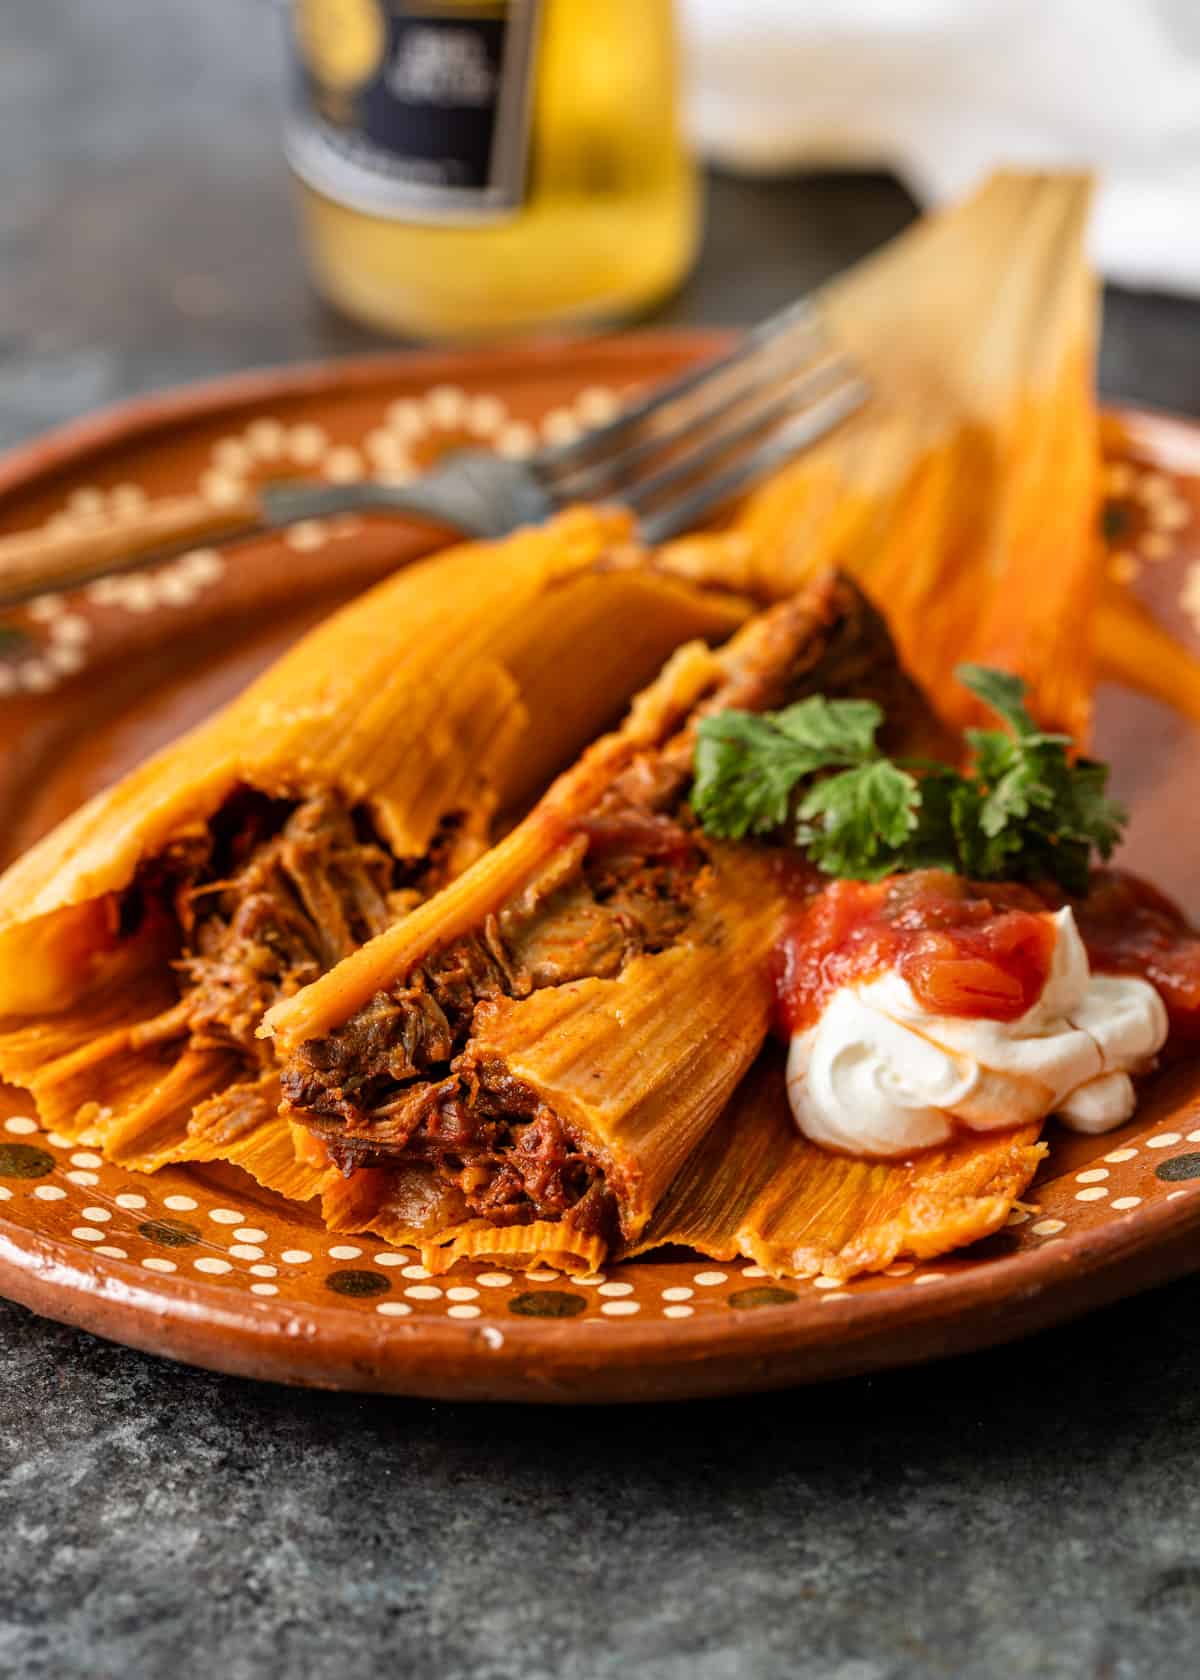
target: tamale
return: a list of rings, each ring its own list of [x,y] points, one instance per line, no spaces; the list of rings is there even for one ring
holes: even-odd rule
[[[784,1051],[776,1044],[765,1051],[724,1114],[681,1169],[632,1252],[641,1253],[660,1246],[685,1244],[718,1261],[747,1257],[776,1275],[846,1277],[883,1270],[900,1258],[928,1259],[986,1237],[1001,1228],[1047,1150],[1035,1126],[997,1134],[963,1134],[947,1147],[925,1151],[902,1163],[854,1159],[824,1150],[798,1134],[787,1100]]]
[[[766,711],[814,693],[871,697],[883,706],[893,738],[918,751],[935,745],[939,730],[895,659],[884,623],[848,581],[830,578],[751,622],[723,650],[683,649],[635,706],[621,731],[595,744],[509,836],[442,893],[266,1016],[264,1029],[275,1035],[290,1112],[319,1139],[331,1164],[322,1207],[330,1229],[375,1231],[394,1243],[418,1246],[429,1269],[442,1270],[462,1254],[593,1267],[613,1243],[636,1243],[675,1173],[717,1117],[766,1037],[773,997],[770,954],[792,892],[811,892],[813,872],[788,848],[718,843],[702,833],[687,808],[695,725],[701,716],[731,707]]]
[[[30,1089],[47,1124],[72,1137],[85,1136],[122,1163],[148,1169],[176,1159],[230,1159],[289,1195],[311,1195],[320,1176],[297,1162],[279,1108],[274,1058],[255,1032],[266,1006],[312,979],[453,877],[487,847],[496,813],[525,806],[683,641],[724,638],[747,613],[741,597],[658,574],[621,514],[578,510],[500,543],[464,545],[388,580],[314,630],[229,706],[69,817],[0,878],[0,1076]]]

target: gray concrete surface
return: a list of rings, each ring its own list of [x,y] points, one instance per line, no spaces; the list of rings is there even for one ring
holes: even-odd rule
[[[350,1680],[375,1675],[496,1680],[848,1680],[1151,1679],[1200,1672],[1200,1284],[1184,1283],[1013,1349],[918,1372],[753,1401],[614,1413],[487,1410],[287,1392],[182,1370],[0,1307],[0,1672],[30,1680]],[[0,17],[0,444],[125,395],[235,368],[366,348],[375,341],[325,311],[306,289],[277,145],[278,9],[266,0],[9,0]],[[771,186],[713,182],[709,236],[698,273],[664,320],[749,321],[902,227],[913,207],[891,181],[834,177]],[[1200,414],[1200,305],[1117,293],[1109,298],[1101,376],[1109,394]]]

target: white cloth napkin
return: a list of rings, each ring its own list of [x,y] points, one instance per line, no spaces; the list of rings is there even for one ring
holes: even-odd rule
[[[962,195],[986,172],[999,165],[1091,167],[1100,183],[1094,226],[1094,256],[1103,273],[1124,284],[1200,294],[1200,0],[681,0],[692,132],[705,155],[726,168],[763,175],[826,167],[890,168],[920,200],[934,204]]]

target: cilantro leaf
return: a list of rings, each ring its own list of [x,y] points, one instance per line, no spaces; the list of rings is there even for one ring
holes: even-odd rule
[[[887,760],[881,758],[818,781],[800,804],[795,837],[824,872],[850,878],[869,879],[894,871],[910,836],[917,828],[921,797],[916,777]]]
[[[774,714],[775,724],[793,740],[821,755],[823,764],[852,763],[869,758],[875,753],[875,735],[883,720],[883,710],[872,701],[857,699],[829,699],[817,694]]]
[[[965,662],[956,668],[955,677],[973,694],[1008,723],[1017,735],[1038,734],[1037,726],[1026,707],[1027,684],[1020,678],[1011,673]]]
[[[1002,718],[1009,728],[966,731],[973,766],[965,774],[948,765],[923,762],[896,763],[882,755],[874,740],[884,717],[872,701],[813,696],[772,715],[732,711],[705,719],[697,730],[693,808],[706,831],[731,839],[783,830],[792,818],[792,837],[825,873],[866,880],[905,870],[940,866],[975,879],[1054,880],[1074,895],[1087,892],[1092,854],[1110,857],[1128,819],[1125,809],[1107,794],[1108,767],[1096,761],[1070,758],[1070,737],[1041,731],[1025,705],[1025,682],[1009,673],[967,664],[957,672],[964,684]]]
[[[830,700],[817,695],[775,714],[762,715],[733,710],[702,720],[697,730],[693,806],[706,830],[729,839],[767,832],[785,822],[792,793],[800,781],[820,770],[854,763],[874,754],[874,735],[882,719],[881,709],[869,700]]]

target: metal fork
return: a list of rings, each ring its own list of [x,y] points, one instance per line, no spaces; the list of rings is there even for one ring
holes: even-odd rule
[[[755,480],[823,437],[866,400],[868,387],[847,356],[830,343],[813,302],[804,298],[750,331],[728,352],[688,371],[622,410],[616,418],[568,443],[547,447],[520,461],[473,449],[453,452],[420,478],[403,485],[373,482],[333,485],[283,480],[262,485],[220,532],[219,546],[311,519],[361,512],[390,512],[416,516],[474,537],[496,538],[578,501],[621,503],[634,513],[639,534],[647,543],[659,543],[688,530]],[[94,542],[78,567],[38,568],[16,538],[0,539],[0,606],[70,581],[76,583],[167,558],[160,542],[151,553],[100,556]],[[190,542],[177,539],[169,551],[178,554]]]

